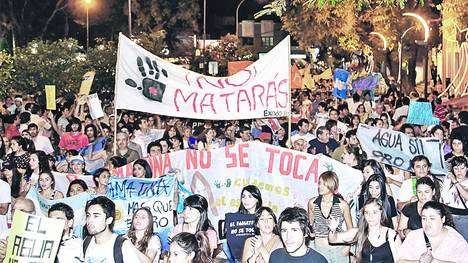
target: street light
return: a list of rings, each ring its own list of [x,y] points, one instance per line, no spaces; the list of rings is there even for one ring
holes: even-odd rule
[[[93,0],[84,0],[85,5],[86,9],[86,50],[88,50],[89,46],[89,6],[91,5],[92,1]]]
[[[401,37],[400,36],[400,40],[398,43],[398,47],[399,65],[399,69],[397,82],[400,84],[400,91],[402,87],[401,73],[402,71],[402,56],[403,40],[406,34],[410,31],[416,27],[413,26],[405,30]]]
[[[246,1],[245,0],[241,0],[239,4],[237,5],[236,10],[236,36],[239,37],[238,26],[239,28],[239,20],[238,22],[239,18],[239,10],[242,3]]]
[[[129,37],[133,36],[132,35],[132,28],[131,19],[132,21],[131,16],[131,0],[128,0],[128,21],[129,33]]]
[[[426,99],[428,95],[427,91],[428,83],[428,50],[427,43],[429,36],[429,31],[430,31],[428,23],[426,22],[424,18],[423,18],[417,14],[407,12],[409,13],[403,13],[403,16],[410,16],[417,19],[420,22],[424,29],[424,39],[421,41],[415,41],[417,45],[419,45],[423,46],[424,50],[424,95]]]
[[[206,73],[206,56],[205,52],[206,36],[206,0],[204,0],[203,13],[203,49],[202,53],[203,59],[203,70],[204,76]]]
[[[370,35],[375,35],[379,37],[382,40],[383,44],[383,49],[385,56],[382,62],[382,65],[381,70],[384,76],[386,76],[386,69],[385,62],[388,50],[387,47],[388,47],[386,37],[385,39],[384,35],[378,32],[371,32]]]

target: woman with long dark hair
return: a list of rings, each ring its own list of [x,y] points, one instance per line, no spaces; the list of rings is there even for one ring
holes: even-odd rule
[[[382,203],[386,218],[385,226],[395,229],[398,224],[396,205],[395,201],[392,196],[388,195],[386,189],[386,184],[382,176],[374,174],[368,178],[363,187],[363,192],[359,198],[359,208],[361,209],[366,201],[372,198],[379,199]]]
[[[183,223],[179,224],[175,226],[171,235],[170,236],[172,237],[179,233],[184,232],[188,232],[194,234],[201,232],[205,232],[207,237],[208,237],[210,249],[212,254],[218,243],[218,238],[217,233],[210,221],[208,217],[208,202],[205,197],[198,194],[195,194],[188,197],[184,200]]]
[[[133,164],[133,176],[139,178],[151,178],[153,177],[153,173],[149,164],[146,160],[142,159],[137,159]]]
[[[132,221],[130,228],[127,234],[128,237],[139,252],[138,255],[143,262],[152,262],[156,259],[157,263],[160,256],[161,250],[161,242],[158,236],[153,234],[153,217],[152,213],[150,209],[146,207],[141,207],[133,214]]]
[[[40,174],[43,172],[46,172],[51,171],[49,164],[49,160],[48,162],[49,157],[45,152],[41,151],[35,151],[31,153],[30,157],[29,166],[26,171],[25,176],[26,179],[31,182],[31,186],[36,184]]]
[[[358,224],[358,228],[352,228],[342,232],[337,232],[339,221],[335,218],[330,219],[330,230],[328,236],[329,243],[355,243],[356,245],[355,262],[364,263],[370,262],[389,263],[393,263],[400,244],[400,241],[396,232],[392,229],[385,226],[386,217],[383,205],[380,199],[374,198],[370,198],[365,202],[361,211],[361,219]]]
[[[260,190],[256,186],[252,185],[246,185],[241,191],[241,200],[238,212],[242,214],[255,214],[258,208],[262,207],[262,198]]]
[[[242,262],[255,263],[268,263],[271,253],[275,250],[279,248],[283,247],[281,240],[276,231],[277,220],[275,215],[271,208],[267,207],[260,207],[257,211],[255,215],[255,236],[250,237],[246,240],[244,245],[242,258]]]
[[[30,140],[24,138],[20,136],[16,136],[11,139],[10,147],[12,152],[8,155],[7,154],[6,160],[17,167],[17,169],[22,170],[23,174],[29,166],[30,154],[30,153],[35,150],[33,149],[33,145],[31,146]]]
[[[71,181],[68,188],[66,195],[66,197],[71,197],[87,191],[88,191],[88,187],[85,181],[81,179],[76,179],[72,181]]]
[[[422,220],[422,228],[409,233],[399,250],[396,257],[397,263],[416,262],[453,262],[460,263],[465,262],[468,257],[468,244],[464,239],[454,228],[452,217],[450,213],[445,205],[435,201],[428,201],[422,208],[421,216]]]
[[[212,263],[213,260],[211,256],[210,248],[208,242],[208,238],[205,233],[201,232],[194,234],[185,232],[181,232],[173,237],[170,244],[169,255],[169,263]]]

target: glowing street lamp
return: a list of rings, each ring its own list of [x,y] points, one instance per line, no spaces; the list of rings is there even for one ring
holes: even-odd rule
[[[245,0],[241,0],[237,6],[236,9],[236,22],[235,20],[236,26],[236,36],[239,37],[238,26],[239,28],[239,20],[238,22],[239,18],[239,11],[240,7]]]
[[[424,29],[424,39],[421,41],[416,41],[415,40],[416,44],[423,46],[425,55],[424,58],[424,95],[426,99],[428,95],[427,89],[428,87],[428,49],[427,44],[429,36],[430,31],[429,26],[425,19],[419,15],[415,13],[411,13],[409,12],[407,13],[403,13],[403,16],[408,16],[412,17],[416,19],[420,22]]]
[[[86,50],[88,50],[89,46],[89,8],[92,2],[92,0],[84,0],[84,2],[86,9]]]
[[[386,38],[380,33],[378,32],[372,32],[369,34],[374,35],[375,35],[379,37],[383,42],[383,49],[384,51],[387,50],[387,46],[388,47]]]

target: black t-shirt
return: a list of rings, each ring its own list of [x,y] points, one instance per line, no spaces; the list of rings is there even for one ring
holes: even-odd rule
[[[313,153],[313,149],[315,148],[315,154],[319,154],[321,153],[326,155],[329,156],[326,149],[328,146],[329,151],[331,152],[335,150],[338,146],[338,144],[335,139],[330,138],[327,144],[320,142],[317,138],[315,139],[314,139],[309,142],[309,146],[308,151],[309,153]]]
[[[417,207],[417,202],[413,202],[408,204],[402,209],[402,213],[408,218],[407,228],[411,230],[416,230],[422,228],[421,219],[421,217],[418,212]]]
[[[287,263],[291,262],[304,263],[326,263],[328,262],[325,257],[316,251],[311,248],[308,248],[308,250],[306,254],[302,256],[296,257],[291,256],[287,253],[285,248],[279,248],[272,252],[271,257],[270,255],[269,263]]]

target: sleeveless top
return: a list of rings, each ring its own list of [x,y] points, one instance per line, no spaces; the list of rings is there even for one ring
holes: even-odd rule
[[[340,206],[340,201],[339,197],[335,196],[333,198],[332,205],[329,213],[327,217],[324,216],[321,209],[322,196],[318,196],[314,202],[315,205],[314,210],[314,221],[313,228],[316,237],[323,238],[327,238],[329,231],[328,223],[328,219],[333,218],[339,218],[339,226],[337,230],[338,232],[342,232],[342,225],[344,221],[344,216]]]
[[[368,263],[372,262],[381,263],[393,263],[394,261],[393,255],[391,250],[390,245],[388,238],[388,233],[389,229],[387,229],[386,236],[386,242],[381,245],[377,247],[374,247],[369,241],[368,239],[365,244],[366,245],[367,244],[366,248],[362,250],[362,263]]]

